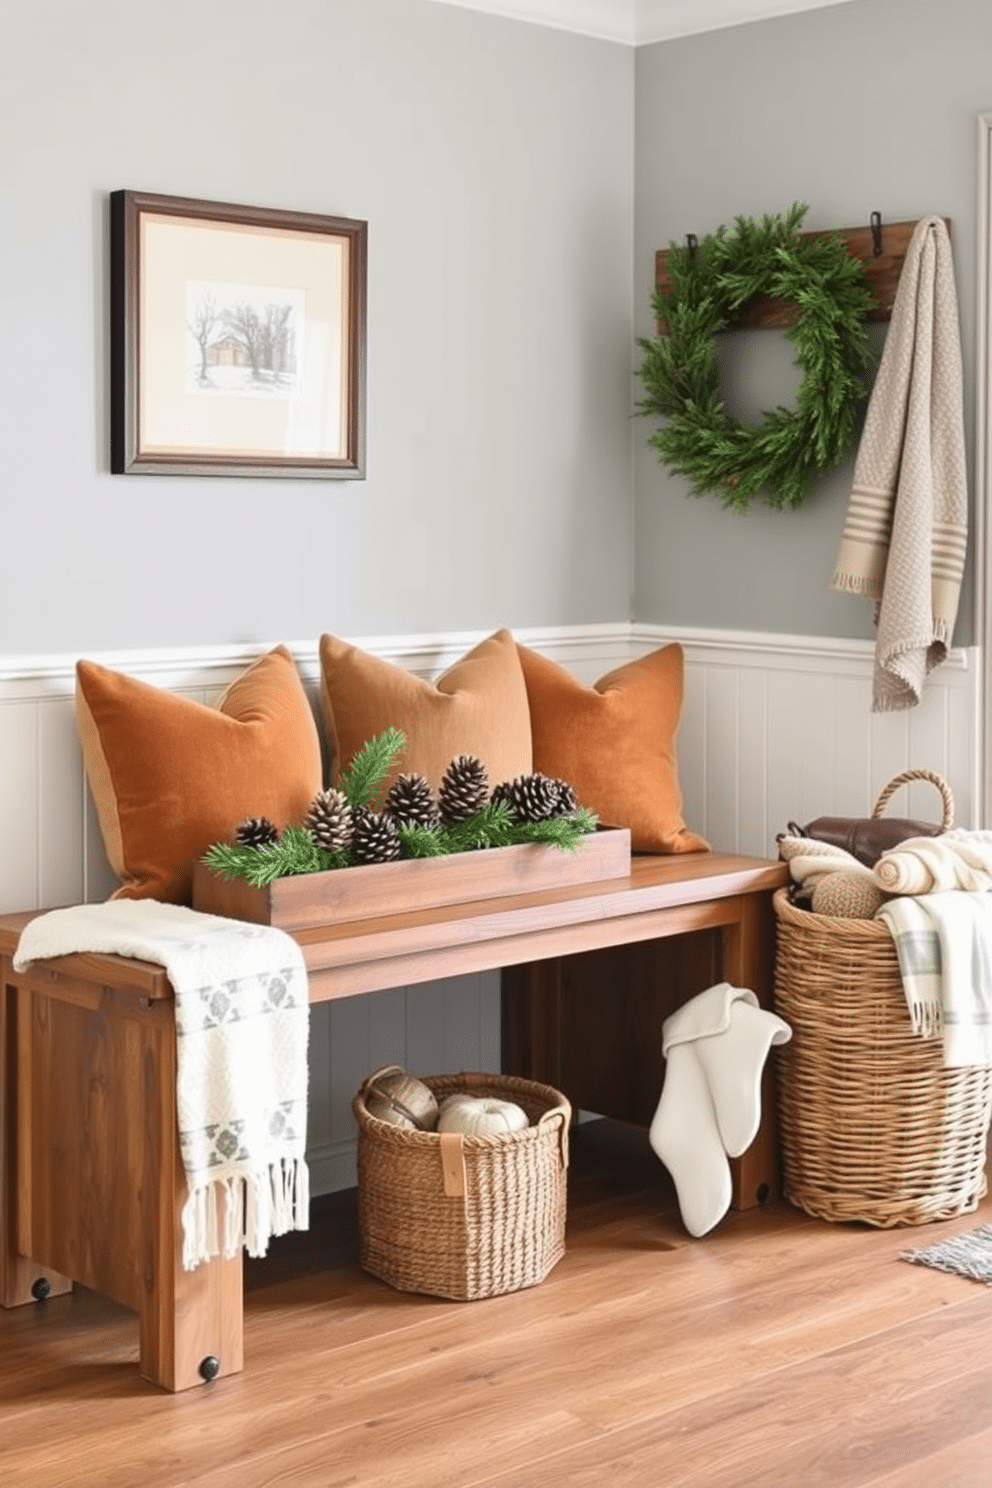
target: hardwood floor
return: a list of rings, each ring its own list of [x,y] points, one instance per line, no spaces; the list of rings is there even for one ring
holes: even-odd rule
[[[992,1221],[992,1200],[954,1222],[886,1232],[822,1223],[781,1203],[728,1218],[704,1240],[691,1240],[681,1226],[670,1185],[640,1129],[593,1122],[574,1134],[567,1257],[541,1286],[502,1298],[463,1304],[400,1294],[358,1270],[354,1194],[338,1194],[315,1202],[310,1232],[274,1241],[267,1259],[247,1265],[245,1373],[181,1395],[166,1395],[137,1377],[137,1319],[86,1291],[0,1314],[0,1481],[4,1488],[178,1488],[193,1483],[212,1488],[606,1488],[988,1488],[992,1481],[992,1288],[897,1260],[899,1251]]]

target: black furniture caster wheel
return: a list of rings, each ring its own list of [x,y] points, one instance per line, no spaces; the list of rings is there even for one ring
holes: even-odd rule
[[[199,1372],[204,1381],[209,1382],[213,1381],[219,1374],[221,1366],[221,1361],[217,1356],[211,1355],[207,1355],[200,1361],[199,1368]]]
[[[50,1294],[51,1290],[51,1285],[49,1281],[46,1277],[42,1276],[36,1279],[31,1287],[31,1293],[35,1300],[42,1302],[46,1300]]]

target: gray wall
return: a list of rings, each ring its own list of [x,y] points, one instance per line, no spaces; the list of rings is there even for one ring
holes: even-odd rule
[[[0,654],[312,639],[326,629],[353,636],[616,620],[629,614],[632,491],[629,389],[631,323],[633,54],[629,48],[418,0],[37,0],[5,7],[0,64],[0,273],[3,580],[0,584]],[[115,187],[338,214],[369,220],[368,480],[342,483],[115,477],[108,473],[107,195]]]
[[[686,234],[808,200],[810,227],[944,214],[952,218],[965,353],[969,441],[974,383],[976,114],[992,106],[992,8],[983,0],[866,0],[637,49],[421,0],[91,0],[39,0],[7,10],[0,67],[0,287],[4,572],[0,590],[0,654],[312,639],[324,628],[355,636],[623,620],[870,638],[870,606],[827,587],[845,510],[850,467],[827,479],[797,514],[756,507],[743,519],[685,493],[646,446],[648,424],[630,419],[632,331],[649,334],[654,250]],[[120,187],[365,217],[370,223],[368,479],[342,483],[113,477],[108,474],[107,192]],[[788,400],[796,384],[787,349],[775,333],[750,333],[728,350],[728,379],[748,387],[741,412]],[[972,640],[970,572],[955,639]]]
[[[651,335],[650,293],[656,251],[694,231],[699,237],[736,217],[782,212],[794,199],[809,203],[809,228],[866,224],[873,209],[892,222],[937,213],[951,218],[965,366],[966,423],[971,455],[975,364],[977,115],[992,108],[992,7],[985,0],[859,0],[849,4],[642,48],[636,54],[636,135],[635,321],[638,334]],[[832,593],[829,585],[848,496],[853,461],[821,482],[811,500],[794,514],[756,507],[744,518],[723,509],[716,498],[690,498],[645,444],[651,426],[640,420],[636,429],[635,615],[644,621],[845,637],[872,637],[869,602]],[[743,333],[730,355],[729,377],[752,384],[737,411],[744,414],[790,400],[797,374],[777,332]],[[972,641],[972,584],[968,573],[955,638],[960,645]]]

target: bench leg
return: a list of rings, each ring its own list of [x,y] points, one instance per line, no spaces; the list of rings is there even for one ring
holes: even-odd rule
[[[146,1056],[143,1072],[144,1127],[141,1232],[141,1295],[139,1305],[139,1366],[142,1376],[170,1391],[181,1391],[214,1378],[240,1372],[243,1367],[243,1286],[241,1253],[228,1260],[217,1258],[190,1271],[183,1269],[181,1211],[187,1192],[179,1147],[176,1111],[175,1041],[173,1024],[168,1057]]]
[[[723,930],[723,977],[733,985],[753,990],[764,1008],[773,1009],[774,973],[774,914],[771,894],[742,895],[740,920]],[[762,1115],[760,1130],[753,1143],[741,1157],[731,1160],[733,1187],[732,1207],[746,1209],[781,1196],[781,1184],[773,1061],[768,1059],[763,1074],[761,1091]]]
[[[16,1132],[17,1086],[17,999],[10,961],[4,959],[0,965],[0,1305],[9,1308],[72,1291],[72,1281],[55,1270],[41,1265],[20,1253],[17,1232],[17,1155]]]
[[[72,1278],[138,1313],[140,1374],[161,1387],[175,1392],[243,1369],[242,1257],[208,1262],[187,1273],[181,1259],[181,1212],[186,1193],[176,1114],[176,1038],[172,1003],[148,1003],[61,975],[17,980],[8,961],[3,968],[0,1025],[3,1082],[0,1115],[0,1300],[6,1307],[31,1300],[38,1278],[49,1281],[51,1293],[70,1290]],[[25,1258],[43,1255],[45,1266]]]
[[[243,1365],[243,1315],[241,1254],[229,1260],[217,1258],[190,1271],[183,1270],[180,1253],[181,1239],[178,1226],[171,1235],[162,1234],[158,1258],[153,1260],[154,1246],[145,1275],[145,1290],[139,1310],[139,1371],[144,1378],[170,1391],[181,1391],[217,1378],[241,1372]]]

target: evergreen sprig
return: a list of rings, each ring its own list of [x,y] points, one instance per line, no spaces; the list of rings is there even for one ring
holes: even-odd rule
[[[385,776],[397,762],[406,744],[406,736],[399,728],[388,728],[381,734],[370,739],[353,756],[349,769],[338,777],[335,784],[352,807],[371,807],[377,788]]]
[[[244,878],[255,887],[265,887],[281,877],[313,873],[348,866],[350,859],[347,853],[329,851],[320,846],[307,828],[302,826],[289,826],[275,842],[257,846],[223,843],[211,845],[203,857],[204,864],[220,877],[227,879]]]
[[[541,843],[575,851],[582,837],[595,829],[597,818],[588,808],[580,808],[570,814],[535,822],[521,822],[507,803],[490,801],[482,810],[469,818],[455,823],[444,823],[432,828],[418,827],[400,828],[402,857],[428,857],[531,843]]]
[[[645,358],[637,371],[646,391],[636,411],[665,420],[649,440],[668,469],[687,478],[692,495],[717,494],[725,506],[744,513],[761,491],[770,507],[793,510],[804,502],[815,479],[842,459],[854,443],[859,410],[867,394],[866,373],[873,360],[864,326],[873,298],[864,285],[862,262],[839,234],[802,239],[798,233],[808,208],[795,202],[784,215],[735,219],[733,234],[724,225],[703,239],[694,251],[676,243],[670,244],[668,290],[655,290],[651,300],[659,327],[658,337],[638,339]],[[728,415],[720,398],[716,338],[758,294],[794,302],[799,318],[783,332],[795,345],[802,378],[794,412],[781,407],[764,412],[752,428]]]
[[[401,858],[423,858],[444,856],[447,851],[438,828],[419,825],[400,825],[399,830],[401,849]]]
[[[517,834],[520,826],[512,809],[507,803],[488,801],[480,811],[465,819],[443,824],[442,837],[447,852],[459,852],[513,845],[522,840]]]
[[[586,808],[580,808],[569,815],[543,819],[536,822],[519,823],[515,829],[517,842],[531,842],[552,845],[561,850],[572,851],[576,850],[583,836],[595,830],[597,820],[594,813]]]

